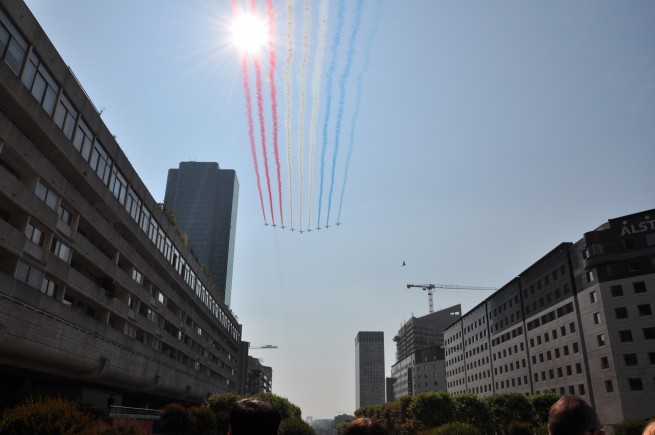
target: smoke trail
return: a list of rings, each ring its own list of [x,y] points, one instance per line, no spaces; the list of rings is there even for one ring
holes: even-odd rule
[[[339,82],[340,95],[338,107],[335,134],[335,144],[332,163],[331,174],[331,178],[326,222],[329,222],[332,201],[332,197],[334,186],[337,157],[339,150],[341,131],[341,127],[343,116],[346,87],[347,80],[351,69],[354,52],[354,47],[357,34],[361,23],[362,3],[363,0],[358,0],[355,7],[355,13],[352,31],[349,42],[349,47],[345,67]]]
[[[328,0],[321,0],[319,8],[319,19],[320,23],[319,34],[319,42],[314,64],[312,83],[313,106],[310,127],[310,175],[309,194],[308,221],[311,225],[312,202],[314,171],[314,158],[316,143],[316,129],[318,118],[321,75],[324,53],[326,42],[326,38],[328,15]]]
[[[281,226],[284,227],[284,218],[282,204],[282,197],[281,174],[278,140],[278,119],[277,106],[276,91],[274,75],[276,64],[276,55],[274,43],[274,37],[275,33],[274,24],[275,20],[274,9],[272,0],[267,0],[267,15],[269,31],[269,73],[270,91],[273,122],[273,144],[277,175],[279,209],[280,215]]]
[[[256,91],[260,130],[262,149],[264,164],[269,200],[272,224],[275,225],[275,220],[273,208],[272,192],[271,187],[266,144],[265,126],[263,110],[262,82],[261,79],[261,68],[259,59],[256,55],[254,59],[256,82]]]
[[[288,175],[289,181],[289,199],[290,221],[290,227],[293,231],[293,194],[292,171],[291,144],[291,112],[292,108],[291,95],[291,87],[290,72],[293,56],[293,24],[294,20],[293,5],[293,0],[288,0],[287,5],[287,55],[285,61],[285,79],[286,113],[285,126],[286,130],[287,146]]]
[[[363,77],[369,68],[372,45],[377,31],[381,9],[381,1],[378,0],[375,5],[376,10],[374,20],[368,36],[365,48],[365,53],[364,64],[358,74],[357,79],[355,103],[352,118],[351,128],[350,130],[348,151],[346,160],[342,187],[337,217],[337,223],[339,223],[348,176],[351,157],[353,151],[356,126],[356,122],[358,118],[359,114],[363,84]]]
[[[323,140],[321,154],[321,160],[319,200],[318,211],[317,228],[320,228],[323,192],[325,157],[327,145],[329,119],[331,110],[332,94],[331,90],[336,64],[338,50],[344,23],[344,10],[345,0],[340,0],[339,8],[337,18],[337,24],[331,52],[332,56],[327,75],[327,87],[326,111],[323,129]]]
[[[248,126],[248,132],[256,177],[262,213],[264,218],[264,222],[267,223],[261,186],[261,182],[258,165],[255,143],[252,109],[252,104],[250,95],[251,93],[249,82],[249,75],[245,55],[241,55],[241,63],[244,89],[246,98],[246,103]]]
[[[302,230],[303,204],[303,192],[304,188],[303,179],[303,169],[304,163],[303,158],[304,136],[304,120],[306,93],[305,94],[306,80],[306,68],[309,49],[309,37],[311,30],[310,0],[305,0],[304,11],[304,21],[303,50],[303,56],[301,60],[299,73],[300,81],[300,106],[298,132],[298,151],[299,159],[298,163],[299,171],[299,184],[300,188],[299,197],[299,209],[300,213],[299,220],[299,226]]]

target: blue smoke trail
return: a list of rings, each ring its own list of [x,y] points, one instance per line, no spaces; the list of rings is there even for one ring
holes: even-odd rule
[[[323,130],[323,140],[321,154],[320,186],[318,211],[317,228],[320,228],[323,192],[323,188],[325,161],[325,156],[327,147],[329,119],[331,110],[331,105],[332,95],[331,88],[336,67],[337,55],[344,23],[344,16],[345,0],[340,0],[334,39],[331,50],[332,54],[327,76],[327,83],[326,87],[327,93],[325,118]]]
[[[369,67],[373,41],[377,32],[381,10],[381,0],[378,0],[375,7],[376,9],[375,17],[369,34],[365,48],[365,58],[363,66],[357,77],[355,105],[353,113],[349,139],[348,153],[346,158],[343,182],[340,198],[339,207],[337,217],[337,223],[339,223],[348,176],[351,157],[353,151],[356,126],[356,122],[358,118],[361,100],[363,78]]]
[[[347,81],[351,68],[355,42],[361,21],[362,6],[363,0],[358,0],[356,4],[352,31],[350,38],[346,64],[339,83],[340,94],[335,132],[335,144],[332,163],[331,174],[331,178],[326,223],[329,223],[330,212],[331,208],[335,177],[336,164],[340,141],[341,129],[341,125],[343,117],[344,105]]]

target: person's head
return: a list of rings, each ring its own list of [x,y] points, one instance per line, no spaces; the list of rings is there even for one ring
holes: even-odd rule
[[[230,410],[229,417],[229,424],[228,435],[277,435],[278,430],[281,420],[281,415],[277,408],[268,402],[257,399],[244,399],[234,403]]]
[[[655,421],[651,421],[645,428],[642,434],[643,435],[655,435]]]
[[[563,396],[550,408],[548,422],[549,435],[603,435],[604,431],[597,414],[587,403],[577,396]]]
[[[368,418],[357,418],[350,423],[344,430],[343,435],[387,435],[386,431],[382,425]]]

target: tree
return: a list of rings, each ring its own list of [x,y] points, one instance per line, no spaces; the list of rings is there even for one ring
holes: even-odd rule
[[[278,433],[280,435],[316,435],[315,430],[311,426],[301,419],[296,417],[290,417],[283,419],[280,425]]]
[[[431,392],[421,394],[414,396],[409,406],[408,411],[411,417],[419,422],[426,428],[435,428],[441,425],[445,424],[454,420],[456,412],[456,408],[450,395],[443,392]]]
[[[466,393],[456,394],[452,396],[456,411],[455,416],[455,421],[469,424],[479,429],[486,434],[493,434],[492,416],[485,402],[475,395]]]
[[[536,427],[547,423],[550,407],[559,400],[560,396],[557,394],[550,391],[547,391],[532,395],[528,399],[532,407],[534,419],[533,423]]]
[[[45,435],[55,434],[68,435],[85,435],[93,433],[97,422],[87,414],[79,410],[76,404],[61,398],[29,398],[25,403],[4,412],[0,421],[0,433],[4,435],[20,435],[24,434]]]
[[[484,399],[491,413],[495,432],[498,434],[506,435],[509,426],[511,422],[532,422],[532,406],[525,395],[517,393],[509,393],[507,394],[498,394],[487,397]]]
[[[163,407],[160,411],[160,419],[162,430],[163,431],[170,434],[176,434],[183,435],[189,432],[189,429],[192,425],[191,417],[188,408],[178,403],[173,403]]]
[[[234,403],[244,398],[238,394],[230,393],[224,393],[222,394],[216,394],[211,396],[207,399],[206,404],[212,411],[216,419],[216,427],[219,433],[223,434],[227,433],[229,422],[229,413],[230,409]]]
[[[282,416],[282,420],[290,417],[294,417],[301,420],[301,409],[297,406],[289,401],[287,398],[270,393],[261,393],[255,397],[268,402],[275,406],[280,412]]]

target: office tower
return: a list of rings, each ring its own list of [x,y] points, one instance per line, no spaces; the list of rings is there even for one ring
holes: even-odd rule
[[[157,407],[172,401],[202,403],[210,393],[237,392],[239,371],[241,326],[205,278],[197,261],[144,185],[95,108],[26,5],[20,1],[2,2],[0,8],[0,384],[2,388],[0,407],[13,404],[29,395],[59,393],[88,407],[104,409],[110,396],[116,405],[136,407]]]
[[[497,393],[515,393],[532,394],[546,391],[579,395],[594,407],[604,424],[615,424],[627,419],[645,419],[652,415],[652,398],[655,393],[655,301],[655,209],[616,218],[587,233],[577,243],[561,243],[511,281],[446,329],[445,333],[447,390],[452,393],[471,393],[485,396]]]
[[[230,306],[232,276],[238,196],[238,181],[234,170],[220,169],[218,163],[208,162],[181,162],[178,169],[169,169],[164,203],[165,208],[174,210],[181,233],[188,235],[188,244],[197,257],[199,262],[207,266],[208,272],[213,281],[218,287],[218,291],[224,296],[225,304]]]
[[[396,400],[402,397],[432,391],[443,391],[447,390],[444,363],[444,330],[461,317],[461,305],[460,304],[420,317],[413,317],[403,324],[393,340],[396,344],[396,362],[391,369],[393,396]]]
[[[359,331],[355,339],[356,388],[356,408],[358,409],[362,407],[381,404],[385,402],[385,388],[386,382],[385,378],[384,357],[384,332]]]

